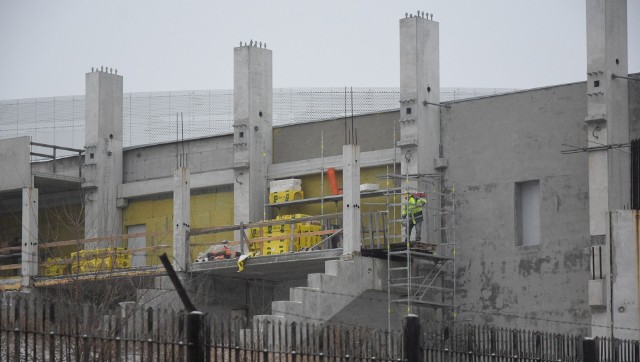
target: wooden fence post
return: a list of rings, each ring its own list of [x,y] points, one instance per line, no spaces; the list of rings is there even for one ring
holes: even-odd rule
[[[408,314],[405,318],[405,322],[403,328],[404,339],[403,337],[404,344],[405,360],[409,362],[420,362],[420,324],[418,316],[412,314]]]

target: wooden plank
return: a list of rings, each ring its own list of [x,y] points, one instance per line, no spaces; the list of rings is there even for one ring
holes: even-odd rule
[[[0,271],[3,270],[14,270],[21,269],[22,265],[23,264],[10,264],[6,265],[0,265]]]
[[[343,214],[340,213],[333,214],[319,215],[295,219],[265,221],[256,223],[245,224],[242,226],[246,229],[255,228],[260,228],[266,226],[280,225],[287,224],[292,224],[300,222],[304,222],[315,221],[339,217]],[[191,229],[189,235],[194,236],[215,233],[233,231],[240,229],[240,225],[230,225],[228,226],[223,226],[199,228],[195,228]]]
[[[154,237],[161,236],[172,235],[172,232],[148,232],[146,233],[140,233],[126,234],[111,236],[101,237],[86,239],[75,240],[57,241],[59,242],[42,243],[38,246],[41,248],[48,248],[84,244],[94,242],[114,240],[126,240],[130,238],[145,237]]]

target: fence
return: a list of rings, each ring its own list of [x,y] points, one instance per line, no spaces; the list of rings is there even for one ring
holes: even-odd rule
[[[233,90],[198,90],[191,91],[136,93],[128,93],[123,95],[123,144],[129,146],[176,140],[176,113],[184,112],[184,137],[191,138],[231,133],[233,121]],[[0,138],[30,135],[35,142],[78,148],[84,148],[85,96],[58,97],[11,100],[0,100]],[[295,89],[273,89],[273,125],[293,124],[340,117],[351,114],[351,104],[345,113],[345,90],[341,88],[299,88]],[[355,115],[399,108],[399,88],[353,88],[353,111]],[[442,101],[498,94],[513,91],[507,89],[443,88],[441,92]]]
[[[185,361],[189,349],[199,349],[206,361],[376,361],[391,361],[414,360],[445,362],[454,361],[640,361],[639,342],[604,338],[594,340],[595,354],[587,354],[583,352],[586,339],[582,337],[540,332],[458,324],[423,324],[421,332],[405,327],[405,331],[380,331],[352,325],[323,324],[286,321],[273,317],[258,317],[248,324],[242,318],[228,319],[205,315],[199,339],[202,343],[195,344],[188,342],[195,340],[193,330],[189,331],[188,314],[166,309],[154,309],[131,303],[123,303],[111,308],[98,305],[51,302],[9,294],[5,294],[0,305],[0,361]],[[417,359],[412,358],[411,349],[416,351]]]

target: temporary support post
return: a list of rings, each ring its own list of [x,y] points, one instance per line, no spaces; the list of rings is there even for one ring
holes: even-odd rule
[[[361,246],[361,225],[360,202],[360,168],[359,163],[360,149],[358,145],[349,144],[343,146],[343,228],[343,235],[344,239],[343,246],[343,254],[351,254],[355,252],[360,252]]]
[[[412,362],[416,362],[420,361],[420,338],[421,334],[420,329],[420,324],[418,316],[413,314],[408,314],[405,318],[405,322],[403,328],[403,332],[404,336],[403,341],[405,357],[404,361]]]
[[[173,246],[174,266],[177,271],[188,271],[190,260],[190,254],[188,233],[190,226],[190,173],[188,167],[179,167],[174,172],[173,219],[174,230],[173,237]]]
[[[22,197],[22,241],[21,245],[22,259],[22,287],[29,287],[32,277],[37,276],[38,272],[38,218],[39,196],[37,188],[23,188]]]

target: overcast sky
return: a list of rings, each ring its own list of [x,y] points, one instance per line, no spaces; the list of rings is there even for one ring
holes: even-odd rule
[[[191,1],[127,0],[105,1],[24,1],[0,0],[0,99],[74,95],[84,94],[84,75],[93,66],[103,65],[115,68],[124,76],[124,92],[211,89],[231,89],[233,85],[233,47],[251,39],[266,42],[273,51],[274,87],[397,87],[399,83],[399,40],[398,21],[407,12],[423,11],[435,14],[433,19],[440,23],[441,86],[446,87],[485,87],[528,88],[586,80],[586,41],[585,0],[479,0],[397,1],[385,0]],[[640,0],[628,0],[629,72],[640,72]]]

